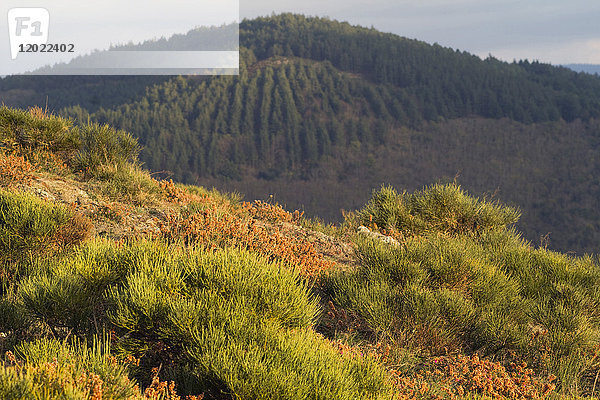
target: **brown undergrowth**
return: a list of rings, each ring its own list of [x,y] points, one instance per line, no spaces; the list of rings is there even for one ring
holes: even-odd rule
[[[19,185],[27,185],[31,183],[33,176],[34,166],[22,156],[6,155],[0,155],[0,187],[10,188]]]
[[[398,399],[410,399],[423,398],[442,399],[446,398],[453,399],[463,398],[468,394],[500,399],[539,399],[548,397],[555,389],[555,376],[551,375],[544,379],[535,376],[534,371],[527,367],[526,363],[510,363],[508,367],[504,367],[501,363],[479,358],[479,355],[465,356],[460,354],[455,356],[448,356],[435,358],[428,362],[419,373],[408,376],[392,370],[395,377],[395,384],[399,392]]]
[[[152,381],[150,386],[145,389],[143,399],[152,400],[201,400],[205,397],[203,395],[197,396],[186,396],[182,398],[177,393],[174,381],[161,381],[159,377],[159,372],[160,368],[154,368],[152,371]]]
[[[238,247],[262,254],[268,257],[299,269],[306,276],[316,276],[332,267],[333,263],[322,256],[311,242],[300,237],[287,237],[275,222],[297,222],[301,216],[300,212],[290,213],[280,207],[261,202],[242,203],[241,207],[236,207],[230,203],[216,200],[210,196],[200,196],[188,193],[176,187],[171,182],[161,183],[169,199],[175,203],[188,205],[179,213],[170,213],[164,220],[159,222],[160,237],[171,242],[181,241],[188,245],[194,244],[213,248]]]

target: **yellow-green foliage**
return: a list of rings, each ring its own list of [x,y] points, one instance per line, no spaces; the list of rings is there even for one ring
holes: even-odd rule
[[[483,201],[468,195],[456,184],[441,185],[436,184],[411,194],[404,192],[400,194],[390,187],[382,187],[379,191],[375,191],[370,201],[358,214],[359,222],[366,225],[374,224],[378,227],[384,229],[393,229],[409,235],[425,235],[431,233],[448,233],[453,234],[481,232],[487,230],[501,230],[516,222],[520,215],[517,210],[494,203]]]
[[[81,144],[73,162],[74,168],[93,175],[100,166],[117,166],[137,162],[137,158],[140,148],[136,139],[130,134],[121,130],[117,130],[107,125],[89,124],[77,128],[75,131],[78,135]]]
[[[137,158],[140,148],[136,139],[128,133],[120,130],[116,130],[106,125],[89,124],[75,129],[79,136],[81,144],[70,164],[74,171],[83,173],[85,177],[101,182],[100,191],[105,195],[112,199],[125,202],[131,202],[137,205],[146,204],[156,199],[161,191],[158,182],[151,177],[148,171],[141,168]]]
[[[48,203],[32,195],[5,191],[0,191],[0,254],[1,276],[11,278],[15,264],[32,261],[36,257],[54,254],[56,252],[78,243],[87,237],[90,227],[86,221],[74,215],[72,211],[62,206]]]
[[[157,198],[161,191],[159,183],[151,177],[149,173],[136,164],[116,164],[98,167],[94,172],[94,178],[101,182],[100,190],[102,194],[112,199],[123,202],[130,202],[136,205],[148,204]]]
[[[418,343],[425,352],[442,354],[448,349],[479,352],[485,354],[505,354],[511,350],[541,371],[557,374],[562,391],[576,393],[576,387],[582,388],[593,383],[582,380],[588,368],[599,368],[596,358],[600,335],[600,264],[592,257],[578,258],[542,249],[536,249],[505,226],[514,221],[516,215],[512,210],[478,202],[452,186],[446,187],[435,186],[413,195],[395,195],[390,188],[377,193],[367,209],[383,221],[393,221],[394,226],[416,236],[408,235],[400,246],[389,245],[373,239],[360,239],[357,244],[361,265],[357,271],[343,273],[332,279],[330,285],[336,302],[366,319],[371,328],[402,343]]]
[[[28,111],[4,107],[0,107],[0,146],[9,151],[13,151],[31,157],[35,152],[46,151],[59,154],[63,160],[71,166],[74,170],[92,173],[102,166],[113,166],[136,162],[139,151],[139,146],[136,139],[128,133],[110,127],[106,125],[90,124],[79,127],[73,125],[72,121],[48,113],[38,108],[33,108]]]
[[[71,121],[45,112],[38,108],[33,108],[28,111],[4,107],[0,107],[0,146],[30,155],[34,151],[46,150],[52,152],[63,153],[67,156],[72,156],[80,146],[81,141],[78,132],[74,129]]]
[[[155,199],[160,192],[160,185],[153,179],[148,172],[140,168],[137,157],[140,150],[137,140],[131,134],[105,125],[93,124],[74,126],[71,120],[64,119],[45,112],[38,108],[33,108],[27,111],[0,107],[0,151],[24,157],[42,170],[62,173],[66,169],[72,173],[77,173],[87,179],[93,179],[100,182],[101,192],[112,199],[142,204]]]
[[[12,353],[8,354],[6,364],[0,367],[0,397],[5,400],[29,400],[33,399],[46,400],[62,399],[77,400],[125,399],[130,400],[143,398],[127,376],[127,369],[108,353],[107,344],[97,342],[89,346],[76,341],[71,344],[62,343],[56,340],[41,339],[18,346],[16,358]]]
[[[88,243],[69,259],[35,271],[18,285],[13,302],[35,324],[48,327],[58,334],[69,331],[76,335],[85,335],[101,326],[117,335],[113,350],[122,356],[133,355],[141,360],[140,366],[134,375],[143,382],[149,382],[149,369],[162,364],[162,375],[179,382],[179,392],[193,394],[209,393],[217,395],[222,391],[240,399],[335,399],[384,398],[389,392],[386,375],[381,367],[369,358],[344,356],[310,328],[318,313],[317,300],[311,296],[307,284],[297,272],[247,252],[235,249],[214,251],[176,247],[145,241],[119,245],[106,241],[94,241]],[[12,327],[0,326],[0,331],[9,331]],[[24,334],[15,329],[14,335]]]

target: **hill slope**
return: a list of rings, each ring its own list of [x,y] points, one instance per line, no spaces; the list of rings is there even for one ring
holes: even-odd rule
[[[600,266],[596,257],[575,257],[532,246],[513,228],[520,212],[499,203],[470,196],[456,184],[432,185],[409,194],[384,186],[339,226],[327,226],[264,202],[243,203],[236,196],[155,179],[137,163],[137,143],[129,133],[94,124],[78,126],[36,108],[25,111],[0,107],[0,351],[4,354],[0,368],[0,397],[26,400],[42,393],[49,399],[77,398],[145,400],[170,399],[295,399],[484,398],[516,399],[547,398],[555,393],[570,398],[593,393],[600,366],[597,355],[600,332]]]
[[[175,179],[242,191],[251,197],[264,197],[271,193],[292,207],[303,207],[308,213],[339,221],[341,209],[353,209],[366,201],[368,192],[383,182],[415,189],[439,179],[450,180],[458,174],[460,183],[475,193],[497,192],[498,197],[525,210],[521,225],[528,238],[537,241],[551,231],[549,246],[566,251],[593,252],[600,237],[600,216],[597,201],[597,163],[593,155],[597,148],[600,78],[538,63],[521,62],[507,65],[492,58],[485,60],[449,49],[328,20],[286,14],[242,22],[240,29],[243,62],[240,77],[180,78],[159,82],[142,93],[143,81],[129,84],[127,79],[113,78],[104,85],[68,85],[69,96],[48,102],[52,108],[73,105],[61,112],[82,121],[93,120],[114,125],[135,133],[144,146],[140,159],[153,171],[166,171]],[[119,106],[119,100],[95,92],[113,86],[120,88],[119,96],[131,99]],[[18,97],[14,81],[4,80],[0,86],[13,88],[2,93]],[[45,92],[56,97],[65,89],[57,85]]]

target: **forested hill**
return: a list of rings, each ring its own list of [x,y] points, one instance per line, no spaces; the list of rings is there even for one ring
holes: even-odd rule
[[[422,117],[429,120],[477,115],[495,118],[506,117],[519,121],[526,122],[597,117],[600,112],[600,80],[588,74],[575,72],[568,68],[526,61],[508,64],[489,57],[485,60],[465,52],[426,43],[322,18],[312,18],[291,14],[242,21],[240,28],[240,45],[253,51],[259,61],[275,56],[296,57],[319,61],[329,61],[338,69],[359,74],[370,81],[400,88],[413,99],[420,112],[420,116],[410,115],[411,119]],[[94,109],[126,102],[142,95],[144,88],[154,83],[162,83],[166,78],[150,77],[21,77],[0,78],[0,92],[10,105],[22,105],[26,102],[45,104],[46,99],[55,110],[72,104]],[[168,41],[179,47],[185,46],[185,41],[199,41],[196,31],[192,31],[185,36],[176,35]],[[163,39],[157,43],[166,46]]]
[[[145,147],[141,158],[151,170],[169,173],[174,179],[238,190],[250,197],[264,197],[271,193],[290,207],[304,207],[308,215],[320,215],[332,221],[341,217],[340,208],[353,209],[366,201],[369,190],[386,183],[411,190],[438,180],[451,180],[458,174],[460,183],[474,193],[497,192],[497,197],[523,209],[521,228],[533,242],[550,232],[550,246],[564,251],[596,251],[600,238],[600,166],[596,156],[599,149],[600,78],[535,62],[503,63],[491,57],[485,60],[466,53],[326,19],[287,14],[242,22],[240,29],[241,60],[240,77],[184,78],[83,78],[55,77],[10,78],[0,81],[0,100],[9,105],[44,104],[78,120],[106,122],[136,134]]]
[[[585,74],[578,74],[569,69],[524,61],[518,63],[508,64],[490,57],[483,61],[477,56],[447,48],[376,31],[318,18],[307,18],[287,14],[274,17],[260,18],[243,23],[239,34],[242,45],[252,49],[260,60],[275,55],[293,56],[322,61],[330,61],[336,68],[361,74],[373,82],[386,84],[401,88],[415,100],[423,117],[427,119],[448,118],[475,115],[494,118],[505,117],[525,122],[596,117],[600,112],[600,80]]]

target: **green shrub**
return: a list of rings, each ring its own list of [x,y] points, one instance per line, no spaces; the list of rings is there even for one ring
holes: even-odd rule
[[[215,252],[201,249],[182,248],[146,241],[120,245],[105,241],[92,241],[85,245],[71,258],[41,269],[21,283],[16,294],[18,306],[34,321],[44,322],[59,335],[71,331],[74,335],[86,336],[97,328],[115,331],[114,351],[124,357],[132,355],[142,360],[133,375],[145,384],[149,383],[151,368],[162,364],[162,376],[176,381],[180,392],[192,394],[211,393],[220,396],[222,391],[240,399],[286,399],[309,398],[320,399],[381,398],[389,392],[386,375],[376,362],[368,358],[344,356],[311,329],[318,312],[317,301],[310,294],[308,286],[299,273],[241,250],[228,249]]]
[[[75,170],[82,171],[93,176],[102,167],[110,166],[116,168],[123,165],[137,162],[137,157],[140,150],[137,140],[130,134],[121,130],[116,130],[108,125],[88,124],[76,129],[80,139],[81,143],[79,150],[75,157],[74,166]]]
[[[86,177],[95,179],[100,185],[99,191],[114,200],[133,203],[137,205],[146,204],[155,200],[162,191],[157,181],[151,178],[149,173],[141,168],[137,159],[140,149],[137,140],[130,134],[120,130],[116,130],[107,125],[89,124],[75,129],[80,138],[81,142],[79,149],[72,162],[73,169],[84,173]]]
[[[455,239],[439,236],[426,241],[416,238],[407,240],[405,247],[392,247],[374,240],[363,240],[358,243],[358,251],[362,267],[355,272],[345,273],[334,278],[331,282],[338,303],[355,310],[371,324],[371,328],[385,334],[403,334],[410,331],[416,334],[411,340],[425,341],[422,345],[431,347],[435,343],[428,343],[424,332],[429,330],[436,339],[437,351],[446,347],[460,347],[470,343],[476,324],[476,307],[499,307],[505,302],[519,298],[518,288],[498,266],[483,258],[483,250],[467,238]]]
[[[30,319],[27,314],[26,310],[21,305],[14,291],[14,287],[7,289],[0,299],[0,331],[9,338],[11,342],[18,340],[14,334],[16,332],[25,332],[33,326]],[[5,350],[8,343],[4,342],[0,347],[0,351]]]
[[[456,184],[435,184],[412,194],[404,193],[400,194],[390,187],[383,187],[378,191],[374,191],[371,200],[357,215],[359,222],[365,225],[375,224],[382,229],[399,231],[406,235],[423,235],[439,233],[459,234],[464,233],[477,233],[489,230],[504,230],[508,225],[516,223],[520,215],[518,211],[514,209],[485,201],[469,196]]]
[[[542,371],[557,374],[562,392],[576,394],[576,389],[593,385],[586,371],[599,366],[596,355],[600,336],[600,265],[591,257],[576,258],[542,249],[535,249],[509,231],[493,231],[481,232],[475,239],[472,235],[441,235],[407,238],[402,246],[391,246],[372,239],[362,239],[357,243],[361,266],[355,271],[340,273],[329,280],[328,285],[336,304],[364,318],[374,331],[387,336],[399,343],[419,343],[423,352],[442,354],[448,349],[480,352],[486,354],[505,354],[512,351]]]
[[[99,191],[106,196],[114,200],[125,202],[130,202],[136,205],[142,205],[151,203],[158,198],[161,191],[160,184],[150,176],[149,172],[144,170],[136,164],[117,164],[98,167],[94,174],[94,178],[99,182],[100,186]]]
[[[275,324],[269,321],[259,324],[246,322],[239,316],[225,324],[208,326],[203,329],[194,332],[189,352],[190,357],[193,362],[193,369],[203,382],[211,384],[206,389],[209,393],[215,389],[224,388],[233,398],[248,399],[324,399],[389,398],[389,392],[384,385],[385,377],[382,369],[371,359],[359,357],[341,356],[335,352],[327,341],[315,335],[312,330],[306,329],[283,331]]]
[[[0,191],[0,265],[2,265],[2,277],[11,279],[16,264],[32,262],[35,257],[49,256],[83,241],[88,235],[91,228],[89,223],[65,207],[48,203],[32,195],[5,191]]]
[[[55,274],[33,275],[19,285],[19,297],[20,302],[31,318],[35,318],[46,323],[48,327],[56,333],[56,328],[68,328],[77,329],[88,328],[94,316],[93,312],[97,299],[91,289],[85,286],[83,278],[74,271],[63,268],[58,268]]]

